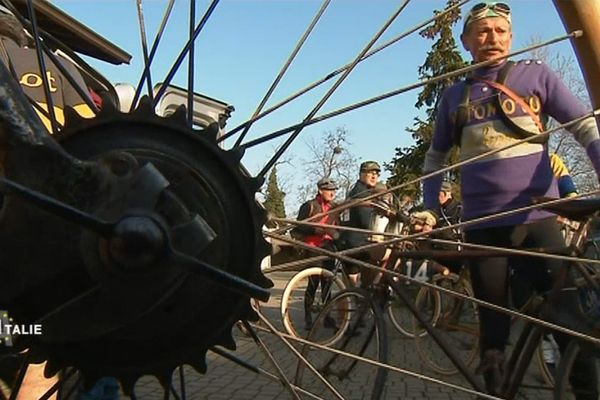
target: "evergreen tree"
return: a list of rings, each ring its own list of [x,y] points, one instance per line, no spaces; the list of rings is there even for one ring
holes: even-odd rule
[[[454,77],[441,80],[425,85],[419,95],[415,107],[419,109],[426,107],[426,119],[415,117],[413,126],[406,129],[412,136],[415,142],[412,146],[396,148],[396,154],[390,163],[386,163],[386,168],[393,174],[387,183],[394,186],[421,176],[425,155],[429,147],[433,132],[433,126],[436,118],[437,104],[444,90],[457,81],[461,77]],[[451,29],[460,19],[460,10],[457,8],[440,18],[432,25],[419,32],[422,37],[432,40],[437,39],[428,53],[424,63],[418,69],[420,80],[426,80],[459,69],[466,65],[458,49]],[[410,187],[402,188],[402,192],[416,198],[421,194],[420,183]],[[458,0],[448,0],[447,7],[457,4]],[[437,15],[440,11],[434,11]]]
[[[267,210],[275,217],[284,218],[286,217],[285,208],[284,202],[285,194],[279,187],[277,176],[277,169],[275,165],[270,174],[268,179],[265,198],[264,205]]]

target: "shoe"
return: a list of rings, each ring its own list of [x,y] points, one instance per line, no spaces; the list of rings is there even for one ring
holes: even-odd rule
[[[503,352],[495,349],[489,349],[485,351],[480,364],[475,371],[478,374],[483,374],[486,390],[490,395],[499,396],[501,393],[501,388],[504,372],[504,363],[505,361]]]

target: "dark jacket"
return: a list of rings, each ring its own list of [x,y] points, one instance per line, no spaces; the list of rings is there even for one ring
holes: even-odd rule
[[[348,209],[341,215],[341,224],[345,226],[364,229],[370,229],[375,211],[373,207],[369,205],[361,205],[359,204]],[[342,240],[345,242],[345,247],[351,248],[361,246],[368,243],[369,234],[363,233],[343,231],[341,235]],[[365,184],[358,180],[348,194],[346,200],[349,201],[354,201],[355,199],[367,197],[373,193],[372,189],[368,188]]]

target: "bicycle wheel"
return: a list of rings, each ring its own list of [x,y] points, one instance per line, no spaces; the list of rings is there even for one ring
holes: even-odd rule
[[[554,386],[554,377],[558,366],[560,362],[560,351],[556,342],[550,333],[542,338],[536,352],[536,360],[541,377],[546,384],[552,387]]]
[[[412,320],[412,313],[401,299],[397,298],[392,290],[391,298],[386,306],[387,315],[395,328],[403,335],[412,339],[416,335],[422,336],[427,334],[426,330],[422,329],[415,333],[415,325]],[[441,300],[438,292],[407,281],[406,283],[401,286],[410,299],[413,299],[415,304],[418,296],[421,291],[425,291],[423,298],[418,304],[420,312],[434,325],[439,317],[441,310]],[[431,279],[434,284],[439,278],[438,274]],[[400,282],[401,278],[396,277],[392,277],[396,282]]]
[[[306,337],[312,327],[312,322],[316,320],[318,315],[330,299],[345,288],[345,285],[340,277],[336,276],[330,271],[326,269],[318,267],[312,267],[301,271],[294,275],[285,288],[282,295],[280,308],[281,316],[285,330],[291,335],[298,337]],[[313,289],[312,300],[310,302],[310,296],[309,289]]]
[[[594,346],[588,345],[576,340],[571,340],[567,346],[561,358],[558,368],[554,377],[555,378],[553,396],[554,400],[587,399],[598,399],[598,392],[589,392],[581,391],[576,394],[573,393],[570,380],[570,375],[576,359],[579,355],[587,353],[588,357],[593,357],[596,367],[597,375],[599,366],[597,351]],[[586,382],[580,382],[585,385]]]
[[[322,310],[307,339],[316,343],[327,343],[328,347],[359,357],[386,363],[388,354],[388,345],[386,328],[382,313],[372,298],[370,293],[363,289],[351,288],[341,292]],[[302,347],[302,355],[342,394],[350,397],[360,389],[362,393],[362,398],[380,399],[383,394],[388,369],[372,365],[351,357],[334,353],[307,344]],[[295,383],[300,386],[311,389],[317,394],[324,393],[325,389],[301,361],[299,360],[295,377]],[[326,323],[327,317],[335,316],[337,326],[332,326]]]
[[[478,352],[479,332],[478,312],[475,304],[467,300],[453,296],[439,291],[441,309],[439,318],[435,322],[434,328],[438,331],[446,343],[467,366],[472,364],[476,358]],[[442,375],[453,375],[458,371],[443,351],[433,340],[429,335],[420,335],[415,338],[417,351],[422,360],[429,368]],[[453,273],[447,276],[442,276],[436,281],[436,285],[470,297],[475,297],[469,282]],[[417,308],[422,308],[421,304],[429,301],[429,288],[424,288],[417,297],[416,302]],[[423,329],[414,317],[412,318],[416,329]]]

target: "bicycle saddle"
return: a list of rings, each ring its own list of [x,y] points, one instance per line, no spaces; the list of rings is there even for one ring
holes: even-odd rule
[[[581,221],[589,217],[596,212],[600,210],[600,198],[593,198],[589,199],[578,199],[555,204],[549,204],[540,208],[557,214],[568,219],[573,220]],[[545,197],[537,197],[532,199],[534,204],[540,204],[558,199]]]

